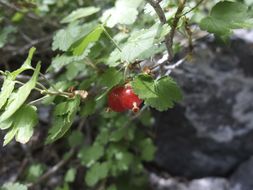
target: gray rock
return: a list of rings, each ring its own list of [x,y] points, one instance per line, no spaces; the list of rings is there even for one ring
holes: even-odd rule
[[[156,113],[156,124],[157,142],[158,149],[155,161],[157,165],[174,176],[184,176],[190,178],[201,178],[207,176],[228,176],[241,163],[249,158],[253,153],[253,92],[253,69],[246,67],[253,59],[248,60],[253,54],[252,45],[240,41],[232,42],[232,48],[220,47],[216,44],[202,45],[195,50],[197,52],[194,63],[184,63],[172,72],[172,76],[176,79],[183,90],[184,94],[184,101],[173,109],[162,113]],[[240,47],[240,54],[239,52],[238,47]]]
[[[169,178],[165,179],[153,174],[150,175],[150,180],[154,190],[230,190],[228,180],[224,178],[205,178],[197,179],[189,181],[181,181],[177,179],[173,178]]]
[[[231,186],[231,190],[252,190],[253,188],[253,157],[246,162],[241,165],[235,172],[231,177],[230,180]]]

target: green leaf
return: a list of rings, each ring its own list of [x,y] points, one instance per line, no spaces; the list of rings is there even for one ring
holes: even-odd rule
[[[13,120],[11,116],[10,118],[0,123],[0,129],[3,130],[10,128],[12,126]]]
[[[107,26],[112,28],[113,27],[117,24],[129,25],[134,23],[137,18],[138,12],[138,8],[143,1],[144,0],[117,0],[114,7],[105,11],[102,17],[102,22],[106,22],[106,24]]]
[[[145,161],[151,161],[153,160],[156,149],[155,145],[153,143],[152,139],[148,138],[140,142],[139,147],[141,151],[141,159]]]
[[[75,132],[74,130],[68,138],[68,141],[71,147],[75,147],[81,145],[83,143],[84,139],[84,135],[79,131],[75,130]]]
[[[13,80],[12,75],[11,77],[9,73],[7,76],[7,77],[4,78],[4,82],[2,88],[1,87],[0,100],[0,110],[3,107],[10,96],[13,90],[14,90],[15,82]]]
[[[11,34],[16,32],[17,30],[15,27],[11,26],[6,26],[8,27],[4,27],[1,31],[0,29],[0,48],[4,47],[4,45],[8,42],[8,38],[10,35]]]
[[[147,29],[143,29],[138,31],[133,32],[128,40],[125,44],[122,49],[121,59],[122,61],[133,62],[138,59],[142,58],[143,54],[148,51],[148,50],[154,46],[155,39],[160,30],[160,25],[158,24],[156,24],[151,27],[152,28]]]
[[[104,162],[105,163],[97,163],[92,166],[87,172],[85,178],[85,180],[88,186],[94,186],[98,181],[107,177],[109,169],[109,167],[108,163]]]
[[[18,128],[13,127],[12,129],[8,131],[4,138],[4,141],[3,146],[7,145],[14,137],[18,131]]]
[[[221,36],[225,36],[225,37],[231,34],[233,29],[243,28],[247,28],[252,27],[253,23],[253,19],[249,17],[248,7],[244,4],[238,2],[222,1],[223,2],[218,2],[212,9],[210,14],[211,15],[206,17],[201,20],[200,25],[201,29],[206,30],[211,33],[213,33]]]
[[[152,77],[146,74],[141,74],[134,78],[134,79],[131,83],[133,89],[136,94],[142,99],[153,98],[157,97],[157,95],[155,89],[155,82]]]
[[[1,189],[2,190],[27,190],[28,188],[26,186],[19,183],[6,183],[6,185],[5,183]]]
[[[71,12],[68,16],[61,20],[61,23],[67,23],[72,22],[78,19],[86,17],[98,12],[100,9],[101,8],[91,7],[93,6],[89,7],[81,8],[74,10],[76,11]]]
[[[84,148],[79,152],[78,156],[82,163],[83,164],[87,166],[88,167],[89,167],[102,157],[104,154],[104,147],[98,144],[95,144],[92,146]]]
[[[65,176],[64,181],[66,182],[70,182],[70,183],[74,181],[76,174],[76,169],[75,168],[72,168],[68,169],[68,170]]]
[[[172,108],[174,106],[174,102],[178,102],[182,100],[182,94],[180,89],[176,83],[172,78],[168,77],[163,77],[155,82],[155,89],[157,96],[158,97],[153,98],[149,98],[145,100],[145,104],[146,104],[160,111],[164,111],[168,109],[168,108]]]
[[[75,55],[79,55],[83,54],[83,53],[88,46],[90,44],[99,40],[100,37],[103,32],[103,27],[99,25],[100,26],[98,26],[92,31],[90,33],[79,40],[74,44],[73,44],[72,48],[74,56]]]
[[[27,173],[26,180],[30,182],[32,182],[36,181],[36,179],[42,175],[44,170],[44,168],[42,164],[34,164],[30,166]]]
[[[46,144],[51,143],[60,138],[69,130],[73,122],[77,112],[79,109],[80,102],[80,98],[74,98],[76,99],[72,99],[65,101],[67,102],[62,102],[56,106],[53,115],[53,127],[49,130],[49,134],[47,140],[46,139]]]
[[[97,23],[98,22],[91,22],[81,25],[76,24],[78,23],[73,23],[69,24],[66,28],[59,30],[55,35],[53,39],[52,48],[53,50],[57,50],[58,49],[63,51],[67,51],[71,46],[74,43],[78,40],[81,39],[79,38],[86,35],[89,33],[96,27]]]
[[[37,85],[36,84],[40,69],[40,64],[37,64],[36,68],[33,75],[29,81],[21,87],[18,90],[8,101],[8,103],[5,109],[5,110],[0,117],[0,122],[2,122],[12,116],[22,105],[25,102],[33,88]]]
[[[105,190],[117,190],[117,189],[116,185],[112,185],[110,186]]]
[[[90,44],[83,53],[82,55],[76,56],[70,56],[65,54],[61,55],[58,55],[54,58],[53,59],[52,63],[48,70],[52,70],[52,69],[56,71],[58,71],[64,67],[65,66],[74,62],[78,62],[83,60],[90,52],[90,48],[95,44]]]
[[[38,122],[38,117],[36,111],[36,107],[32,106],[24,105],[26,106],[22,106],[15,114],[13,120],[14,120],[13,127],[18,129],[18,130],[15,137],[16,141],[21,143],[24,144],[28,142],[32,136],[33,134],[33,130],[34,126],[36,126]]]
[[[111,68],[107,69],[105,73],[101,75],[101,77],[99,79],[99,84],[103,86],[105,86],[109,88],[111,88],[120,83],[120,82],[123,78],[123,74],[114,68]]]
[[[89,100],[85,101],[85,103],[80,112],[81,117],[82,116],[87,116],[85,117],[92,115],[95,111],[96,105],[96,101],[93,99],[87,99]]]
[[[26,70],[31,69],[33,69],[31,65],[31,62],[34,54],[36,50],[35,46],[34,48],[33,46],[31,49],[30,47],[29,53],[27,58],[23,64],[20,68],[12,72],[11,74],[13,78],[13,80],[21,73]]]
[[[112,132],[110,136],[110,141],[115,142],[117,142],[123,139],[126,135],[128,131],[128,128],[126,127],[122,127]]]

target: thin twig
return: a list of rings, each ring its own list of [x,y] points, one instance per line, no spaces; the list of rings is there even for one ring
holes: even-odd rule
[[[196,5],[189,10],[182,14],[182,16],[184,16],[191,12],[195,9],[206,0],[200,0]]]
[[[27,184],[27,186],[31,189],[36,185],[41,183],[46,180],[60,169],[70,161],[73,156],[74,156],[76,152],[75,148],[72,148],[69,152],[69,154],[67,158],[64,158],[59,162],[51,168],[45,173],[40,177],[39,176],[38,180],[33,183]]]
[[[178,25],[178,23],[182,15],[182,13],[184,9],[186,1],[187,0],[178,0],[180,1],[174,18],[171,27],[170,33],[168,35],[168,41],[169,49],[172,50],[169,54],[168,60],[171,61],[173,60],[174,56],[173,49],[172,51],[173,47],[173,41],[175,34],[176,29]]]
[[[0,4],[4,5],[4,6],[9,8],[15,11],[22,13],[26,13],[26,12],[12,4],[6,1],[2,0],[0,0]],[[40,18],[33,14],[29,13],[25,15],[28,15],[26,16],[34,20],[39,20]]]

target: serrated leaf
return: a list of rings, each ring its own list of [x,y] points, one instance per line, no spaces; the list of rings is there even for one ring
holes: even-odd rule
[[[73,182],[75,178],[76,173],[76,169],[75,168],[71,168],[69,169],[68,170],[66,174],[65,173],[64,181],[67,182]]]
[[[0,110],[3,107],[10,96],[13,90],[14,90],[15,82],[13,80],[12,76],[8,75],[6,75],[8,76],[4,78],[4,82],[2,88],[1,87],[0,100]]]
[[[94,42],[98,41],[98,40],[103,32],[103,27],[99,25],[100,26],[98,26],[92,31],[90,33],[79,40],[74,44],[73,45],[71,49],[72,49],[74,55],[78,56],[79,55],[83,54],[83,53],[88,46],[90,44]]]
[[[152,77],[146,74],[141,74],[134,78],[134,79],[131,83],[132,87],[134,91],[138,96],[138,97],[142,99],[153,98],[157,97],[157,95],[155,89],[155,82]]]
[[[83,53],[82,55],[75,56],[65,55],[67,54],[59,55],[58,55],[55,57],[54,58],[51,65],[48,70],[52,70],[52,69],[56,71],[56,72],[63,68],[65,66],[74,62],[78,62],[83,60],[90,52],[90,48],[95,44],[89,44],[89,45]]]
[[[148,138],[140,142],[139,147],[141,151],[141,159],[145,161],[151,161],[153,160],[156,149],[155,145],[153,144],[152,139]]]
[[[82,116],[86,116],[86,117],[93,114],[95,111],[96,105],[96,101],[94,99],[90,99],[86,101],[85,102],[85,103],[80,112],[81,117]]]
[[[36,179],[42,175],[44,170],[44,168],[42,164],[34,164],[30,166],[27,172],[26,180],[30,182],[32,182],[36,181]]]
[[[91,7],[80,8],[75,10],[68,15],[68,16],[61,20],[61,23],[67,23],[72,22],[81,18],[83,18],[91,15],[98,12],[100,9],[100,8],[89,6]]]
[[[69,145],[72,147],[74,147],[78,146],[82,144],[84,140],[84,135],[79,131],[75,130],[75,132],[74,130],[68,138]]]
[[[12,129],[8,131],[6,135],[4,137],[4,141],[3,146],[7,145],[15,136],[18,131],[18,128],[14,128],[14,126]]]
[[[118,142],[118,141],[122,140],[128,131],[128,128],[126,127],[122,127],[112,132],[110,136],[110,141],[114,142]]]
[[[123,78],[123,74],[114,68],[110,68],[108,69],[107,69],[105,73],[101,75],[101,77],[99,79],[99,84],[103,86],[105,86],[109,88],[111,88],[116,85],[120,83],[120,82]]]
[[[85,180],[88,186],[94,186],[98,181],[107,177],[109,169],[109,167],[108,163],[104,162],[105,163],[97,163],[92,166],[87,172],[85,178]]]
[[[13,120],[14,119],[13,127],[18,129],[18,131],[15,136],[16,141],[21,143],[24,144],[28,142],[32,136],[33,134],[33,130],[34,126],[36,126],[38,122],[38,117],[36,112],[36,108],[34,106],[30,106],[27,105],[23,106],[15,113]]]
[[[23,64],[20,68],[12,72],[11,74],[14,80],[20,73],[21,73],[26,70],[28,69],[32,69],[31,62],[34,54],[36,50],[35,46],[34,48],[33,46],[31,49],[30,47],[29,53],[27,58]]]
[[[156,24],[151,27],[152,28],[147,29],[143,29],[132,33],[132,34],[128,40],[125,44],[122,49],[121,58],[122,61],[133,62],[136,60],[141,58],[145,52],[146,52],[151,48],[153,47],[155,40],[155,39],[161,28],[159,24]]]
[[[6,183],[6,185],[5,183],[1,189],[2,190],[27,190],[28,188],[26,186],[19,183]]]
[[[78,23],[73,23],[69,24],[66,28],[59,30],[54,36],[52,45],[52,49],[55,50],[60,49],[58,50],[66,51],[70,48],[73,43],[74,43],[81,38],[80,37],[87,35],[89,33],[96,27],[97,23],[95,22],[92,22],[81,25],[76,24]]]
[[[89,167],[93,164],[99,159],[103,156],[104,152],[104,147],[98,144],[95,144],[89,147],[84,148],[79,152],[78,156],[81,161],[81,163],[87,166],[88,167]]]
[[[37,64],[36,68],[33,75],[29,81],[21,87],[18,90],[8,101],[8,103],[5,109],[5,110],[0,117],[0,122],[2,122],[12,116],[22,105],[25,102],[33,88],[36,86],[37,79],[40,71],[40,64]]]
[[[223,2],[219,2],[213,7],[209,16],[201,20],[200,25],[201,29],[206,30],[209,32],[214,33],[221,36],[227,36],[231,33],[233,29],[242,28],[247,28],[252,27],[253,23],[253,19],[249,17],[248,7],[244,4],[238,2],[222,1]]]
[[[132,24],[134,23],[136,19],[138,14],[138,10],[137,9],[143,1],[144,0],[117,0],[114,7],[110,9],[105,11],[102,17],[102,22],[106,22],[106,24],[107,26],[112,28],[113,27],[117,24],[122,24],[127,25]]]
[[[149,98],[145,100],[145,104],[146,104],[160,111],[164,111],[168,109],[173,107],[175,102],[179,102],[182,98],[182,94],[180,89],[176,83],[172,78],[168,77],[164,77],[155,82],[155,89],[157,96],[156,98]]]
[[[8,42],[8,38],[10,34],[14,33],[18,30],[14,27],[12,26],[6,26],[8,27],[4,27],[0,32],[0,48],[4,47],[4,45]]]
[[[62,102],[56,106],[54,111],[53,118],[53,125],[51,129],[49,130],[49,134],[47,138],[46,143],[47,144],[51,143],[57,140],[63,136],[70,128],[73,122],[77,112],[79,109],[80,102],[80,98],[79,97],[74,99],[68,100],[66,102]]]

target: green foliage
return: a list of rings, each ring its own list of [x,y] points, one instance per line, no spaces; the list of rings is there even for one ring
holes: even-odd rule
[[[101,75],[99,79],[99,83],[100,85],[108,87],[109,89],[116,85],[120,83],[120,82],[123,78],[122,73],[118,71],[114,68],[109,68],[105,73]]]
[[[36,85],[36,84],[40,69],[40,64],[38,64],[31,79],[28,82],[18,89],[18,91],[11,96],[8,101],[4,111],[0,117],[0,122],[2,122],[12,116],[22,105],[25,102],[29,95],[33,88],[34,89]]]
[[[98,162],[92,166],[88,171],[85,177],[85,180],[88,186],[94,186],[98,181],[107,177],[108,171],[108,167],[109,167],[108,163],[104,162],[105,163],[100,163]]]
[[[47,128],[46,145],[62,138],[59,143],[62,151],[66,151],[62,160],[74,158],[74,162],[65,162],[67,170],[58,173],[62,175],[62,184],[57,184],[57,190],[69,190],[79,173],[79,165],[85,168],[83,183],[89,187],[97,186],[107,190],[132,190],[147,189],[146,177],[143,162],[148,162],[153,160],[156,148],[151,137],[154,120],[150,107],[163,112],[182,100],[182,93],[176,82],[170,77],[164,75],[164,71],[158,67],[154,69],[152,64],[148,69],[152,72],[143,71],[142,62],[147,60],[151,64],[162,56],[167,50],[168,46],[172,46],[171,50],[180,57],[180,51],[186,48],[184,42],[190,42],[189,33],[198,31],[190,31],[192,24],[199,24],[201,28],[222,38],[227,38],[235,29],[252,27],[252,0],[242,1],[220,1],[215,5],[215,1],[206,2],[205,6],[199,5],[194,10],[190,9],[199,1],[187,1],[182,13],[175,17],[180,20],[174,27],[172,24],[179,4],[168,1],[159,2],[165,14],[166,21],[161,23],[154,9],[143,0],[72,1],[68,0],[61,1],[51,0],[28,1],[17,1],[20,9],[7,14],[3,11],[0,16],[1,27],[0,34],[0,48],[12,49],[15,44],[29,43],[19,48],[18,54],[34,43],[40,50],[45,49],[54,56],[49,67],[44,75],[40,72],[44,72],[46,64],[42,63],[43,69],[39,70],[42,65],[38,64],[35,69],[31,63],[36,49],[31,47],[27,58],[22,66],[14,71],[0,71],[3,76],[3,81],[0,94],[0,129],[5,130],[4,145],[8,144],[14,137],[18,142],[26,143],[31,139],[35,127],[38,122],[37,108],[43,104],[53,109]],[[134,91],[143,101],[145,105],[139,114],[106,112],[106,97],[111,88],[118,85],[123,85],[129,81]],[[28,168],[25,176],[22,180],[31,183],[36,181],[44,172],[46,164],[38,163],[32,163]],[[10,190],[26,190],[26,187],[18,183],[4,185],[1,189]],[[50,43],[44,43],[43,39],[34,39],[45,33],[55,33]],[[165,45],[172,29],[176,29],[174,43]],[[31,26],[31,20],[38,21],[39,33],[34,35],[36,28],[30,27],[26,29],[20,26]],[[29,81],[18,81],[21,73],[26,75],[34,71]],[[79,95],[86,90],[88,94],[87,98]],[[212,7],[210,14],[204,18],[206,11]],[[52,53],[46,44],[52,44]],[[196,35],[192,35],[193,40],[197,42]],[[9,1],[10,5],[15,5],[14,1]],[[187,31],[186,20],[189,26]],[[33,89],[38,92],[33,94]]]
[[[91,7],[84,7],[86,8],[81,8],[77,9],[70,14],[68,16],[61,20],[61,23],[67,23],[72,22],[78,19],[86,17],[98,12],[100,9],[101,8]]]
[[[25,190],[29,189],[25,186],[19,183],[7,183],[3,185],[4,186],[0,188],[0,190]]]
[[[54,116],[52,127],[49,131],[49,134],[47,138],[46,143],[51,143],[60,138],[68,131],[72,124],[74,120],[76,115],[79,108],[80,103],[80,99],[78,96],[77,98],[71,99],[64,102],[62,102],[57,105],[56,106],[53,114]]]
[[[146,104],[160,111],[164,111],[174,106],[174,102],[178,102],[182,100],[182,94],[180,89],[176,83],[172,78],[168,77],[163,77],[157,80],[153,80],[150,76],[141,74],[136,77],[131,84],[136,94],[140,97],[145,100],[145,104]]]
[[[83,165],[87,165],[85,166],[90,167],[92,165],[103,156],[104,152],[104,150],[103,146],[102,146],[98,144],[96,144],[92,145],[93,146],[83,148],[79,153],[78,156],[80,159]]]
[[[248,9],[248,7],[244,4],[237,2],[224,1],[218,3],[213,7],[209,16],[201,20],[200,27],[204,30],[206,30],[211,33],[217,34],[217,35],[226,37],[230,35],[231,34],[233,29],[242,28],[247,28],[252,27],[253,23],[253,21],[249,14]]]

